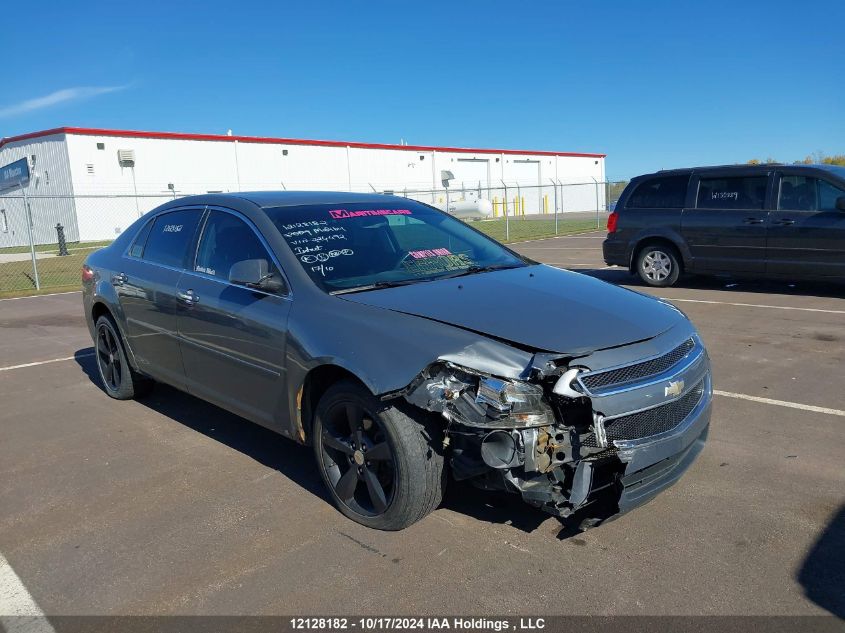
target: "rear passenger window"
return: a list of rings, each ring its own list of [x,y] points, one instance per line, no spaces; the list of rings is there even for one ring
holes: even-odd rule
[[[179,268],[183,267],[187,253],[201,215],[200,210],[196,209],[190,209],[162,214],[155,219],[144,247],[142,256],[144,260],[156,263]]]
[[[766,191],[768,176],[752,176],[749,177],[701,178],[698,192],[697,207],[708,209],[764,209]]]
[[[627,208],[683,208],[685,205],[689,175],[650,179],[639,184],[629,199],[626,205]]]
[[[148,221],[136,237],[132,245],[129,250],[129,256],[139,258],[143,257],[144,248],[149,234],[154,222],[152,221]]]

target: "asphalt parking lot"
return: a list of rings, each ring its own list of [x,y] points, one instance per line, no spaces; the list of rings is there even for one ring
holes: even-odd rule
[[[91,341],[82,319],[79,293],[0,301],[0,552],[35,601],[47,615],[134,614],[561,614],[845,614],[845,287],[691,279],[658,293],[643,288],[623,270],[605,268],[601,258],[602,232],[516,244],[515,249],[536,259],[668,298],[686,312],[699,328],[712,358],[716,391],[709,446],[682,480],[647,506],[599,528],[579,534],[563,529],[560,522],[511,498],[485,494],[463,485],[451,488],[441,509],[399,534],[371,531],[342,517],[324,493],[309,450],[163,385],[144,401],[110,401],[96,383]]]

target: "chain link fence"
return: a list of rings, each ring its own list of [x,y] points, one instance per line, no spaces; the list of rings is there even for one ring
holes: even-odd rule
[[[88,195],[34,196],[17,189],[13,194],[0,195],[0,297],[78,289],[80,283],[81,267],[89,253],[110,243],[140,216],[169,200],[187,195],[187,192],[141,195]],[[543,185],[525,185],[503,182],[496,186],[479,183],[451,183],[450,188],[389,190],[375,192],[403,196],[446,210],[499,241],[505,243],[550,237],[599,229],[604,226],[608,212],[626,184],[622,182],[563,183],[558,181]]]

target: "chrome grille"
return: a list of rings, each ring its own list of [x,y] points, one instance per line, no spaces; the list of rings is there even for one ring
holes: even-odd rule
[[[685,420],[702,399],[706,379],[702,379],[682,397],[671,402],[653,408],[612,419],[605,422],[606,433],[608,441],[619,440],[637,440],[660,434],[672,430]],[[582,442],[585,447],[597,447],[594,437],[592,433],[584,437]]]
[[[613,387],[642,380],[663,373],[681,361],[695,346],[694,338],[689,338],[671,351],[659,357],[618,368],[582,376],[578,378],[585,388],[594,394]]]

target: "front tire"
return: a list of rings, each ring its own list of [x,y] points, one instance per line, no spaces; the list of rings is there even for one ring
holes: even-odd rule
[[[128,362],[123,341],[115,324],[109,316],[103,315],[98,318],[95,328],[95,358],[103,387],[107,394],[114,399],[123,400],[131,399],[148,393],[153,384],[151,380],[140,375],[131,368]]]
[[[637,273],[642,281],[651,287],[669,287],[676,283],[680,275],[681,267],[679,254],[674,247],[662,244],[647,244],[638,253],[636,264]]]
[[[357,382],[345,380],[330,387],[322,397],[316,409],[313,431],[313,444],[318,467],[335,505],[344,515],[368,527],[383,530],[400,530],[418,521],[436,508],[441,501],[445,484],[445,472],[438,426],[423,412],[414,412],[409,415],[394,406],[379,400]]]

